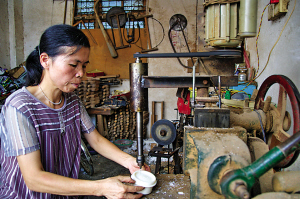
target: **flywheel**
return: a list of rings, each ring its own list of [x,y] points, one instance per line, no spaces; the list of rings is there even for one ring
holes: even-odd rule
[[[260,109],[264,110],[265,106],[265,97],[267,92],[272,85],[276,83],[280,85],[279,92],[277,107],[275,108],[273,107],[273,119],[272,123],[274,132],[269,139],[268,144],[270,149],[285,141],[286,139],[290,137],[288,133],[285,132],[287,128],[285,122],[288,114],[286,112],[286,107],[287,95],[289,98],[292,110],[293,120],[293,135],[300,130],[300,96],[299,92],[297,88],[291,80],[287,77],[283,75],[272,75],[265,80],[262,84],[258,92],[255,102],[255,109]],[[297,158],[299,154],[299,149],[289,156],[283,161],[275,167],[280,168],[285,168],[289,166],[294,163]],[[272,109],[271,106],[269,110]]]

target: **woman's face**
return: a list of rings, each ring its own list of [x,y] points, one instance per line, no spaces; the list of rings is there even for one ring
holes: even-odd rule
[[[79,50],[76,53],[72,54],[76,49],[76,47],[66,47],[66,52],[68,53],[62,54],[52,59],[51,60],[51,64],[49,68],[49,74],[50,78],[55,86],[64,92],[71,92],[78,88],[82,80],[82,78],[86,71],[86,67],[89,62],[89,52],[90,52],[89,48],[85,47],[83,47]]]

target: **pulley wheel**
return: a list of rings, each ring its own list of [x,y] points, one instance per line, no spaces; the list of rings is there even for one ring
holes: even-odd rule
[[[287,77],[283,75],[272,75],[265,80],[262,84],[258,92],[255,102],[255,109],[263,109],[264,105],[264,99],[268,90],[272,85],[276,83],[280,85],[279,92],[277,107],[277,111],[279,112],[282,125],[282,131],[277,131],[275,136],[274,132],[268,144],[270,148],[272,148],[285,141],[289,136],[283,129],[286,130],[284,122],[286,118],[286,100],[288,95],[290,102],[293,114],[293,135],[300,130],[300,96],[299,92],[297,88],[291,80]],[[299,150],[297,150],[286,158],[286,159],[276,166],[276,168],[285,168],[289,166],[294,163],[297,158],[299,154]]]
[[[160,145],[168,145],[170,144],[175,140],[176,136],[176,130],[174,124],[170,121],[165,119],[161,119],[161,120],[156,121],[153,125],[151,129],[151,134],[154,140]]]
[[[106,20],[109,25],[114,28],[123,27],[126,23],[126,14],[123,8],[121,7],[113,7],[107,12],[106,16]],[[119,22],[119,27],[118,25]]]
[[[219,52],[224,54],[215,55],[209,56],[212,58],[238,58],[242,56],[242,52],[241,50],[227,49],[222,49],[218,50],[214,50],[214,52]]]
[[[169,23],[171,29],[172,27],[172,30],[179,31],[180,31],[186,28],[187,24],[187,20],[185,16],[181,14],[176,14],[171,17]]]

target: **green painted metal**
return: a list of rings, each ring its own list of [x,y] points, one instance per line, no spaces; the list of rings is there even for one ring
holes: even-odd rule
[[[219,184],[219,174],[222,170],[228,163],[229,160],[230,162],[230,156],[221,156],[217,158],[211,165],[207,176],[209,185],[211,188],[211,189],[220,194],[221,194],[221,190]]]
[[[217,158],[214,161],[210,166],[207,176],[207,180],[211,189],[217,193],[219,194],[223,194],[222,193],[220,186],[220,182],[223,176],[221,175],[230,168],[230,169],[237,168],[235,169],[242,168],[243,168],[249,165],[249,161],[248,163],[243,157],[237,155],[231,154],[229,155],[224,155]]]
[[[286,157],[284,153],[281,151],[279,147],[274,147],[274,148],[257,160],[250,165],[244,168],[232,171],[228,173],[222,178],[220,187],[221,185],[222,194],[229,198],[239,198],[233,191],[231,185],[236,182],[240,181],[244,182],[249,192],[255,182],[255,180],[272,168]]]

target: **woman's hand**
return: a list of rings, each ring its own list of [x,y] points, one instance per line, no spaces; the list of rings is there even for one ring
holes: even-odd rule
[[[104,196],[109,199],[135,199],[140,198],[144,195],[142,194],[138,194],[134,192],[140,191],[144,189],[144,187],[138,186],[134,186],[132,185],[136,182],[129,177],[131,176],[115,176],[117,177],[113,177],[102,180],[97,181],[95,182],[100,184],[100,185],[99,189],[98,187],[99,193],[95,193],[95,195],[102,196]],[[129,185],[129,183],[131,183],[133,184]]]
[[[127,165],[128,165],[128,168],[131,174],[132,174],[136,171],[140,169],[136,161],[136,158],[132,157],[133,158],[129,158],[131,159],[127,161],[129,161]],[[150,167],[146,164],[144,164],[142,168],[142,170],[145,170],[151,172],[151,171]]]

